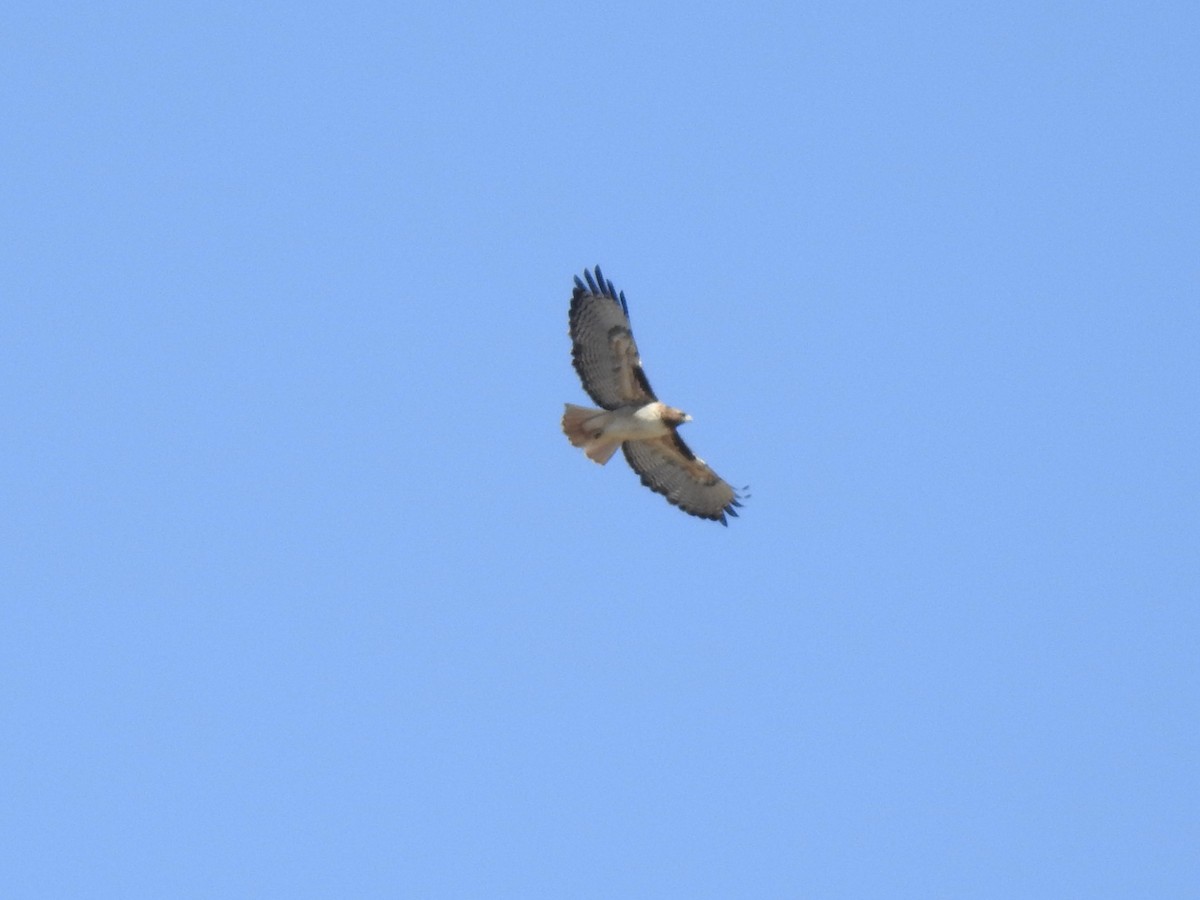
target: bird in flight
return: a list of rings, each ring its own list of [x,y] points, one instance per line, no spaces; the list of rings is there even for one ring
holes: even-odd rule
[[[691,420],[691,416],[658,400],[647,380],[632,333],[624,292],[618,293],[596,265],[594,272],[584,270],[584,280],[576,275],[569,316],[573,363],[584,389],[600,409],[566,403],[561,427],[571,443],[600,465],[606,464],[619,446],[642,483],[688,514],[727,525],[727,516],[737,517],[743,497],[690,450],[678,434],[678,427]]]

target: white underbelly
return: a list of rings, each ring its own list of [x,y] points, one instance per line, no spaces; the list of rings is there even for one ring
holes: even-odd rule
[[[652,405],[639,408],[632,407],[614,411],[613,418],[605,429],[605,436],[621,440],[645,440],[663,436],[670,431],[670,427],[663,423],[656,409]]]

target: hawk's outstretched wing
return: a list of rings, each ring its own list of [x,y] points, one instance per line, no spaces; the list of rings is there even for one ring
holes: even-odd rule
[[[569,316],[573,363],[585,390],[597,405],[608,410],[632,404],[639,405],[657,400],[643,371],[637,347],[632,334],[624,294],[616,292],[611,282],[605,280],[598,265],[593,273],[585,270],[586,283],[576,275]]]
[[[624,442],[622,449],[629,464],[640,476],[642,484],[666,497],[668,501],[691,515],[727,524],[726,515],[738,517],[736,508],[741,506],[741,495],[722,479],[701,459],[695,456],[674,430],[670,434],[651,440]]]

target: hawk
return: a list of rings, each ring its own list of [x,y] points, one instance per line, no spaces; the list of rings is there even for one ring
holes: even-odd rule
[[[742,495],[721,478],[681,440],[677,428],[692,419],[687,413],[658,401],[643,370],[632,332],[624,292],[618,293],[596,265],[594,273],[584,270],[585,281],[576,275],[569,316],[573,363],[584,389],[600,409],[566,403],[561,425],[572,445],[582,448],[589,458],[602,465],[607,463],[619,446],[642,483],[688,514],[727,525],[727,516],[737,517]]]

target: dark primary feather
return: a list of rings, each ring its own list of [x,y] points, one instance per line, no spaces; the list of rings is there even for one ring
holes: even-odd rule
[[[617,292],[611,280],[606,280],[603,276],[600,268],[597,264],[594,269],[595,275],[595,280],[592,273],[585,269],[584,273],[589,287],[585,289],[583,283],[578,276],[575,276],[575,283],[581,289],[589,290],[593,294],[604,296],[619,302],[627,318],[628,314],[627,302],[623,292]]]

